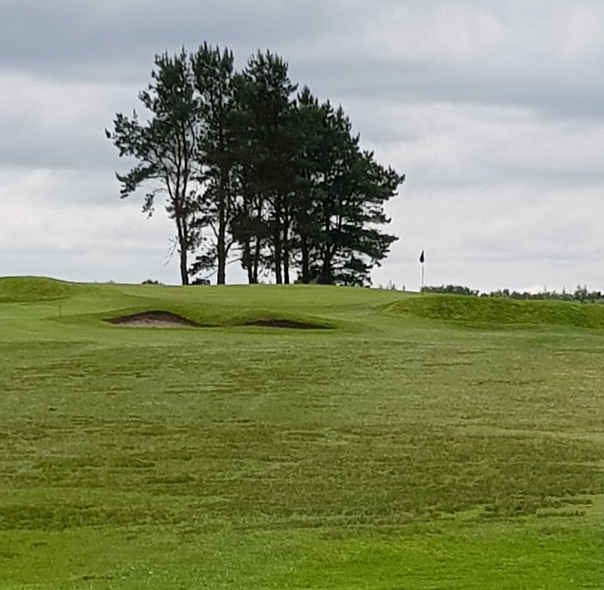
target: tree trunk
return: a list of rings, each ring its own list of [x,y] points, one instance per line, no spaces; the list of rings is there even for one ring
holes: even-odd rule
[[[301,264],[302,284],[310,284],[310,271],[309,250],[308,243],[305,237],[302,235],[301,242],[301,251],[302,259]]]
[[[261,247],[260,238],[256,237],[255,249],[254,256],[252,274],[252,280],[249,282],[256,284],[258,283],[259,268],[260,258],[260,251]]]
[[[226,283],[226,262],[227,254],[226,239],[228,218],[230,215],[230,206],[227,212],[227,203],[230,203],[229,176],[225,159],[221,157],[220,170],[220,183],[218,195],[219,200],[218,221],[219,226],[218,228],[217,251],[218,260],[217,277],[217,284],[222,285]],[[220,155],[224,155],[227,151],[224,128],[220,124],[219,134]]]
[[[290,275],[289,260],[290,256],[289,249],[289,240],[287,222],[283,229],[283,278],[284,284],[290,284]]]
[[[189,284],[188,264],[188,251],[187,228],[184,220],[178,218],[176,219],[177,229],[177,235],[179,250],[179,266],[181,279],[181,283],[183,286]]]
[[[274,268],[276,283],[281,285],[283,282],[282,269],[282,237],[281,233],[282,227],[282,222],[281,205],[280,200],[281,198],[278,194],[274,199],[274,219],[273,236],[274,258]]]
[[[335,281],[333,280],[332,257],[332,249],[326,244],[323,248],[323,255],[322,266],[318,282],[321,284],[331,285]]]
[[[250,242],[250,238],[248,236],[243,243],[243,250],[241,258],[241,263],[242,267],[246,270],[248,281],[251,285],[253,276],[252,273],[251,248]]]
[[[276,284],[283,284],[282,269],[282,255],[281,242],[278,227],[274,233],[274,265]]]
[[[226,221],[225,208],[224,195],[222,195],[219,205],[219,223],[217,245],[218,268],[217,269],[217,284],[222,285],[226,283]]]
[[[189,284],[189,280],[187,258],[187,250],[182,248],[182,245],[180,248],[180,272],[182,285],[184,286]]]

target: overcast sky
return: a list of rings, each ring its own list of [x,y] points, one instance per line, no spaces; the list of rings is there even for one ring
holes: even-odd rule
[[[316,96],[344,106],[364,147],[375,150],[378,161],[408,175],[399,195],[389,203],[390,231],[400,237],[387,260],[373,273],[374,285],[393,283],[413,290],[419,288],[419,251],[426,250],[426,282],[433,285],[456,284],[487,291],[503,288],[573,290],[578,284],[604,291],[604,2],[597,0],[131,0],[0,0],[0,275],[42,275],[76,281],[140,282],[148,278],[176,284],[179,278],[176,257],[169,258],[173,226],[160,208],[151,220],[141,213],[141,198],[120,199],[114,172],[128,166],[103,134],[117,113],[139,108],[137,93],[149,83],[155,53],[195,50],[204,41],[233,49],[239,69],[257,49],[270,49],[288,61],[293,82],[309,85]],[[240,282],[244,276],[234,264],[229,269],[229,282]]]

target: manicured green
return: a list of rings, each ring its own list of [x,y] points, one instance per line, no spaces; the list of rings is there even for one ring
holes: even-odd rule
[[[604,587],[604,369],[604,306],[553,302],[486,301],[480,298],[414,295],[394,291],[312,286],[173,287],[67,283],[39,278],[0,278],[0,589],[285,589],[438,590],[594,589]],[[199,328],[139,328],[115,326],[103,320],[149,310],[171,311],[208,327]],[[304,322],[317,328],[304,330],[243,326],[247,322],[266,319]]]

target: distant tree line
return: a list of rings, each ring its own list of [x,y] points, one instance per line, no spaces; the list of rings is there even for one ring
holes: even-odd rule
[[[471,289],[465,286],[451,285],[442,286],[425,286],[422,288],[422,292],[427,293],[442,293],[460,295],[475,296],[479,296],[479,291]]]
[[[145,186],[144,213],[153,214],[158,196],[164,197],[167,214],[175,222],[182,284],[189,284],[215,271],[217,284],[225,284],[227,262],[238,259],[253,284],[269,273],[278,284],[292,282],[355,285],[368,285],[372,268],[385,258],[396,237],[380,230],[389,220],[384,213],[384,203],[394,196],[405,178],[389,167],[380,166],[372,152],[363,150],[343,109],[318,100],[305,85],[301,90],[289,79],[287,62],[269,51],[253,54],[242,71],[235,71],[233,52],[204,44],[193,54],[157,55],[150,85],[138,95],[146,111],[145,116],[117,114],[111,131],[105,131],[122,156],[134,158],[138,163],[127,173],[117,174],[123,199]]]
[[[564,290],[560,293],[546,290],[536,293],[511,291],[508,289],[499,290],[488,293],[481,293],[477,290],[472,290],[464,286],[450,285],[444,286],[427,286],[423,288],[423,292],[428,293],[442,293],[471,296],[489,297],[496,298],[506,298],[518,300],[551,300],[572,301],[584,303],[604,303],[604,295],[599,291],[589,291],[586,286],[577,286],[574,292],[570,293]]]

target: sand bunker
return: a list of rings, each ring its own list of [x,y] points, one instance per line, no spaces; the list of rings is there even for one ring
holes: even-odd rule
[[[106,321],[115,325],[130,327],[173,328],[210,327],[195,322],[171,312],[163,311],[149,311],[143,312],[106,320]],[[274,318],[267,318],[248,321],[237,325],[245,327],[255,327],[296,329],[300,330],[309,329],[320,329],[324,326],[315,325],[293,320]]]
[[[121,326],[138,327],[180,328],[187,327],[200,327],[200,325],[179,315],[170,312],[162,311],[149,311],[107,320],[110,323]]]

